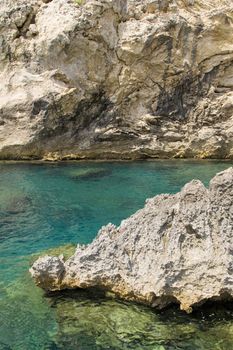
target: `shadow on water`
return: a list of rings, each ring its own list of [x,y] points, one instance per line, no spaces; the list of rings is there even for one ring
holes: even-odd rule
[[[89,291],[78,290],[76,291],[65,291],[62,293],[57,293],[52,296],[46,296],[51,308],[55,310],[58,329],[57,333],[55,337],[55,342],[60,350],[66,349],[73,350],[78,349],[99,350],[112,349],[116,350],[125,349],[172,350],[176,349],[185,350],[203,349],[204,350],[230,350],[232,345],[233,337],[233,308],[231,303],[225,304],[207,304],[200,309],[195,310],[192,315],[188,315],[180,311],[177,306],[170,307],[163,311],[158,312],[148,307],[128,302],[120,301],[111,297],[106,297],[101,293],[95,290]]]

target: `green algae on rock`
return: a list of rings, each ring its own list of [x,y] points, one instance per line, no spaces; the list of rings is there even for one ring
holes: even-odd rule
[[[69,259],[75,252],[76,248],[76,245],[74,244],[67,244],[56,247],[47,249],[47,250],[33,254],[30,258],[30,265],[31,265],[41,256],[53,255],[58,257],[62,255],[64,260],[65,261]]]

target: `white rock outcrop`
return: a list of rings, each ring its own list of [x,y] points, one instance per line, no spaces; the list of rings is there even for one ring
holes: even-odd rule
[[[55,159],[106,158],[181,157],[216,158],[233,158],[233,0],[141,0],[2,0],[0,11],[0,158],[30,159],[34,158]]]
[[[89,288],[94,287],[114,292],[122,298],[142,302],[152,306],[161,308],[171,303],[179,303],[181,308],[190,313],[193,306],[199,305],[207,300],[223,300],[233,297],[233,167],[216,175],[211,181],[208,190],[200,181],[194,180],[184,186],[180,193],[173,195],[159,195],[147,201],[145,207],[121,223],[119,227],[110,224],[101,229],[97,237],[90,245],[78,247],[74,255],[65,262],[61,257],[41,257],[33,265],[30,270],[36,284],[42,288],[50,291],[74,288]]]

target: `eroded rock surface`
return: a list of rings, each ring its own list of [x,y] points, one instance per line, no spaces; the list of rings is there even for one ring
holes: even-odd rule
[[[233,157],[233,21],[233,5],[231,0],[83,0],[79,6],[75,0],[2,0],[0,11],[0,158],[42,158],[46,159],[115,158],[172,157],[229,158]]]
[[[194,180],[184,186],[180,193],[173,195],[159,195],[147,201],[145,207],[121,223],[119,227],[109,224],[100,230],[97,237],[90,245],[78,247],[74,255],[65,262],[60,258],[46,256],[38,259],[33,265],[30,271],[37,285],[46,290],[54,291],[69,288],[86,288],[95,287],[109,290],[126,299],[139,301],[160,308],[174,302],[179,303],[181,308],[188,312],[192,311],[192,306],[198,305],[209,299],[222,300],[233,297],[233,167],[216,175],[211,181],[208,190],[199,180]]]

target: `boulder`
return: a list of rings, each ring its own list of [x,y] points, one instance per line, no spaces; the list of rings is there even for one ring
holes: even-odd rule
[[[194,180],[184,186],[180,192],[173,195],[163,194],[147,200],[144,208],[122,222],[119,227],[109,224],[101,229],[93,242],[86,246],[78,246],[74,255],[65,262],[61,259],[47,256],[39,259],[33,265],[30,270],[36,284],[47,291],[78,288],[95,288],[113,292],[121,298],[144,303],[157,308],[162,308],[172,303],[180,304],[180,308],[190,313],[193,307],[200,305],[208,300],[225,300],[233,297],[233,186],[233,167],[229,169],[217,174],[211,181],[208,189],[198,180]]]

